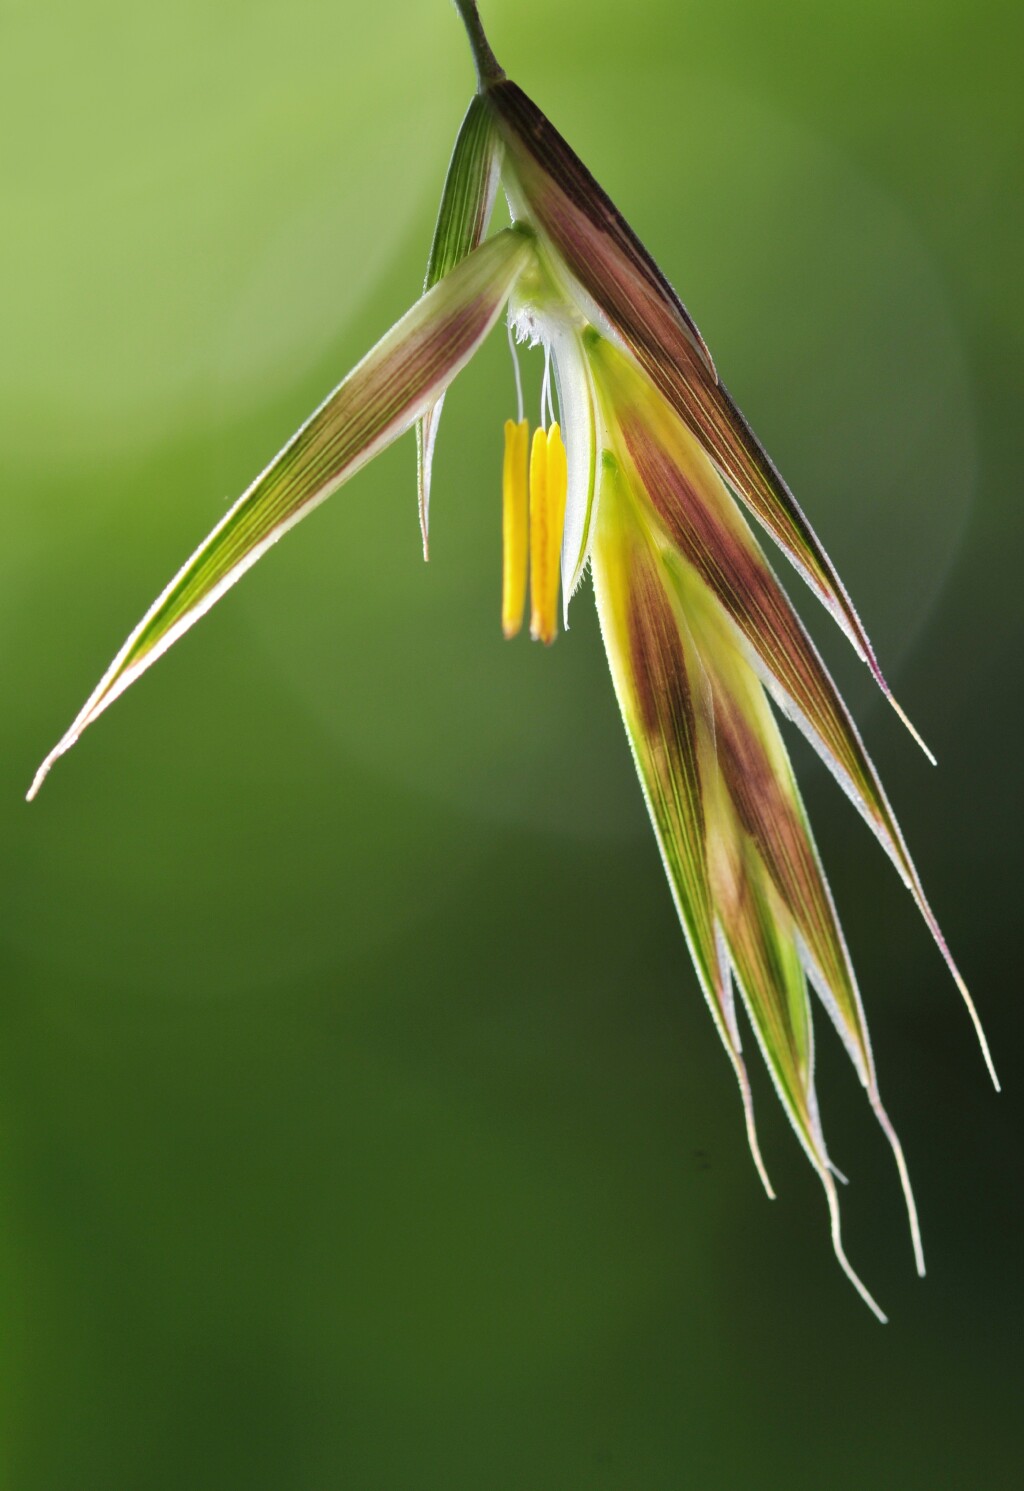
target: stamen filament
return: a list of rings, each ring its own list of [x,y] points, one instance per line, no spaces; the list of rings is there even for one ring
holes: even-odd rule
[[[522,382],[517,350],[511,320],[508,320],[507,325],[508,342],[513,364],[517,398],[517,421],[522,422],[524,418],[524,406]]]
[[[503,565],[502,624],[505,637],[510,639],[517,634],[522,625],[526,594],[528,543],[527,451],[528,447],[528,422],[522,418],[517,422],[507,420],[504,427],[505,437],[503,472]]]
[[[530,537],[531,637],[550,646],[557,633],[557,607],[560,572],[560,555],[564,523],[567,487],[567,465],[565,448],[558,424],[553,422],[548,431],[537,429],[534,434],[530,462]]]
[[[553,412],[551,404],[550,386],[551,368],[551,357],[549,348],[545,345],[544,352],[544,370],[541,389],[540,406],[540,418],[539,422],[542,427],[549,427],[553,421]]]

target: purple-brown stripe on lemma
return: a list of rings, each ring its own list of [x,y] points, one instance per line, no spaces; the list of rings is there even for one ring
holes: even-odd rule
[[[635,701],[638,757],[667,855],[678,860],[677,870],[684,883],[676,887],[699,921],[696,929],[706,957],[713,957],[713,927],[708,897],[704,810],[697,752],[697,726],[683,647],[673,609],[651,558],[640,545],[629,553],[630,568],[625,623],[632,693]]]
[[[739,704],[719,688],[714,690],[716,741],[719,763],[740,821],[756,846],[780,896],[794,918],[831,990],[847,1010],[854,1008],[850,977],[832,910],[805,822],[794,798],[792,784],[781,777],[779,768],[772,762],[759,735]]]
[[[615,242],[619,251],[658,297],[683,323],[696,344],[694,350],[715,377],[713,359],[695,323],[677,294],[628,223],[584,164],[543,113],[515,83],[506,80],[489,92],[501,115],[511,122],[517,134],[528,142],[537,162],[546,173],[556,178],[563,193],[575,209]]]
[[[751,538],[715,512],[714,500],[732,501],[725,490],[708,498],[692,483],[637,414],[621,416],[622,433],[644,488],[671,541],[696,569],[784,691],[790,697],[852,783],[873,816],[888,834],[893,830],[882,807],[881,788],[865,754],[852,721],[787,597]]]

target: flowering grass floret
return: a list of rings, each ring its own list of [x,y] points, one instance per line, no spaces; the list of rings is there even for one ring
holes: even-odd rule
[[[506,421],[501,487],[504,554],[500,616],[506,638],[521,631],[528,605],[530,637],[550,645],[568,621],[569,603],[589,568],[612,679],[672,894],[703,993],[739,1083],[751,1152],[767,1193],[773,1194],[758,1146],[736,1002],[743,1004],[782,1104],[826,1192],[835,1255],[865,1302],[885,1318],[847,1261],[841,1240],[835,1170],[826,1149],[815,1087],[810,990],[817,995],[842,1039],[894,1155],[906,1203],[916,1267],[925,1272],[917,1215],[902,1148],[882,1104],[860,993],[772,705],[801,730],[861,813],[909,889],[967,1005],[994,1082],[998,1083],[974,1005],[943,938],[874,767],[838,692],[741,511],[741,505],[773,539],[839,624],[902,719],[851,601],[814,531],[721,381],[707,345],[681,301],[627,223],[550,122],[500,68],[483,34],[474,0],[456,0],[470,36],[480,85],[457,135],[421,297],[310,417],[189,559],[129,637],[75,721],[36,773],[32,797],[55,759],[289,529],[401,434],[416,426],[420,525],[427,555],[433,457],[444,394],[506,309],[511,337],[545,351],[540,419],[531,436],[519,389],[517,417]],[[508,200],[512,226],[486,237],[499,184]]]

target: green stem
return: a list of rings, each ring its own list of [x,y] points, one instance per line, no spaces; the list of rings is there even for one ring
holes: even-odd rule
[[[503,80],[505,76],[504,70],[500,67],[488,42],[479,17],[476,0],[453,0],[464,23],[474,58],[480,91]]]

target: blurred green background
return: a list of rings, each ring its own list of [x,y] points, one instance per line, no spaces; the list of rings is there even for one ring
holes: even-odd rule
[[[1022,294],[1020,8],[1005,1],[488,0],[483,9],[497,55],[585,156],[683,293],[734,392],[794,487],[843,573],[904,704],[940,758],[929,770],[822,615],[813,628],[856,708],[942,922],[981,1007],[1007,1092],[992,1094],[964,1012],[910,901],[856,814],[804,750],[794,752],[865,994],[882,1085],[916,1180],[930,1274],[916,1281],[893,1166],[836,1040],[819,1020],[824,1129],[853,1183],[844,1198],[848,1251],[893,1319],[878,1327],[832,1261],[821,1195],[760,1071],[754,1073],[763,1144],[780,1200],[768,1205],[750,1166],[733,1079],[694,983],[617,716],[588,592],[575,601],[572,633],[551,650],[500,641],[498,474],[512,375],[498,335],[450,395],[438,445],[431,565],[419,558],[411,437],[388,453],[283,544],[63,762],[31,810],[20,800],[33,770],[154,593],[290,431],[418,292],[448,152],[473,82],[461,26],[446,0],[183,0],[173,7],[0,1],[0,524],[0,895],[0,1484],[21,1491],[385,1488],[990,1488],[1019,1485],[1020,1336],[1019,653]]]

